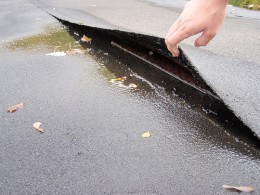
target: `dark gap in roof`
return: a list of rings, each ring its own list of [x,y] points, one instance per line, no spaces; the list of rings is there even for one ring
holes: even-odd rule
[[[77,40],[80,41],[81,37],[85,35],[92,38],[91,44],[88,43],[80,42],[83,47],[88,48],[101,49],[109,53],[122,61],[129,67],[136,72],[141,72],[140,75],[148,80],[151,80],[158,85],[163,86],[167,92],[176,94],[185,100],[190,105],[206,112],[208,117],[216,121],[220,122],[221,125],[228,127],[233,134],[233,135],[246,142],[251,143],[258,149],[260,149],[260,140],[251,129],[244,124],[224,103],[204,81],[196,71],[186,55],[182,50],[179,58],[173,58],[165,46],[164,39],[156,37],[134,33],[115,30],[97,28],[68,22],[55,17],[57,19],[68,28],[68,32]]]

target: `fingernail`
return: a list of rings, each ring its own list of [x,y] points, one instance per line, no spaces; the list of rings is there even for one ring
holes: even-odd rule
[[[180,52],[178,48],[174,48],[172,53],[173,57],[178,57],[180,54]]]

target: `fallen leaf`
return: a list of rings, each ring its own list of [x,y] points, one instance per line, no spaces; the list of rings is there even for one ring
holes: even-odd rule
[[[41,125],[41,123],[39,122],[35,122],[33,125],[34,128],[40,132],[43,133],[44,129],[40,127]]]
[[[64,56],[67,54],[64,52],[54,52],[46,54],[48,56],[54,56],[59,57]]]
[[[76,32],[74,32],[74,35],[78,36],[80,35]]]
[[[149,131],[145,131],[142,135],[143,138],[149,138],[151,135]]]
[[[110,82],[123,81],[124,81],[128,78],[126,77],[123,77],[119,78],[111,79]]]
[[[128,85],[130,86],[128,87],[133,88],[137,88],[137,85],[132,83]]]
[[[86,52],[84,50],[78,49],[72,49],[72,50],[65,52],[68,54],[83,54]]]
[[[254,190],[254,188],[250,186],[236,186],[222,185],[223,188],[228,190],[232,190],[235,191],[233,190],[240,192],[253,192]]]
[[[23,108],[24,107],[24,103],[22,103],[24,102],[20,103],[16,105],[12,106],[7,109],[8,112],[12,113],[19,109]]]
[[[124,83],[119,83],[117,84],[116,85],[116,86],[124,89],[130,89],[130,87],[126,85],[122,84]]]
[[[92,41],[92,38],[88,37],[85,35],[83,35],[83,37],[81,39],[82,42],[87,42],[88,43]]]

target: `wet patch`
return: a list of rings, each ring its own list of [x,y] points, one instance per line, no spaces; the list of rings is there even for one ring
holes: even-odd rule
[[[119,60],[129,69],[134,72],[136,72],[143,78],[156,85],[163,87],[169,95],[178,96],[185,101],[184,102],[198,111],[206,113],[209,118],[223,125],[228,127],[233,134],[243,139],[248,139],[252,141],[256,147],[260,147],[259,138],[239,119],[235,115],[211,89],[207,85],[192,66],[184,53],[177,59],[172,57],[166,48],[162,39],[154,37],[132,33],[129,33],[116,30],[110,30],[102,29],[75,24],[64,21],[60,21],[68,28],[70,35],[80,42],[83,47],[92,50],[94,54],[97,51],[102,51],[107,60],[109,55],[112,58]],[[81,40],[82,36],[90,37],[92,41],[86,42]],[[112,68],[112,72],[116,72],[114,67],[108,67],[108,69]],[[124,76],[120,73],[116,77]],[[122,66],[117,66],[118,71],[120,68]],[[130,79],[132,74],[128,73]]]
[[[1,132],[2,154],[2,168],[1,179],[4,183],[2,191],[27,194],[31,192],[45,192],[49,194],[59,191],[62,195],[68,191],[93,194],[111,193],[154,192],[162,194],[177,194],[181,191],[185,194],[222,193],[222,184],[253,185],[257,192],[259,187],[259,151],[250,141],[246,142],[239,136],[209,117],[209,115],[189,105],[187,101],[160,83],[161,78],[156,79],[158,75],[132,58],[131,65],[120,56],[113,56],[110,49],[95,46],[95,36],[87,35],[92,39],[92,43],[85,43],[82,48],[78,43],[81,37],[78,33],[76,40],[64,29],[60,27],[53,31],[44,33],[35,37],[42,37],[31,43],[32,36],[25,38],[27,45],[21,40],[7,43],[19,46],[0,53],[1,57],[1,92],[2,90],[0,105],[6,105],[20,98],[25,102],[25,107],[12,115],[2,110]],[[45,132],[41,135],[33,129],[32,124],[37,121],[42,122]],[[49,53],[66,51],[65,56],[45,56]],[[73,49],[81,49],[86,53],[68,54]],[[142,134],[148,130],[151,134],[150,138],[143,139]],[[136,88],[128,88],[131,83],[136,85]],[[45,185],[37,185],[43,181]],[[61,36],[57,36],[58,31]]]
[[[17,52],[23,51],[29,53],[27,52],[38,53],[43,53],[65,51],[69,51],[74,48],[82,48],[79,43],[73,39],[61,25],[49,25],[51,26],[46,26],[43,33],[32,36],[25,37],[21,39],[14,40],[3,44],[2,49]]]
[[[196,79],[196,73],[188,71],[184,68],[191,65],[187,64],[176,71],[183,73],[191,79],[183,83],[177,84],[175,79],[172,79],[171,75],[164,74],[160,68],[165,69],[172,69],[169,64],[165,66],[162,64],[158,70],[154,69],[153,64],[158,64],[158,59],[162,58],[162,62],[169,60],[170,56],[162,50],[159,53],[151,48],[144,48],[144,52],[137,53],[142,57],[140,61],[137,56],[132,56],[131,52],[135,53],[129,46],[123,46],[114,42],[111,43],[111,37],[107,37],[98,31],[89,28],[81,30],[67,25],[65,28],[62,26],[54,26],[46,27],[46,31],[42,34],[32,36],[17,40],[4,44],[4,49],[14,52],[24,52],[27,54],[47,54],[51,52],[64,52],[71,56],[79,56],[89,58],[97,62],[97,72],[106,80],[108,85],[115,88],[119,88],[123,91],[125,90],[138,95],[149,98],[150,92],[155,92],[157,95],[170,102],[173,101],[206,117],[217,126],[224,126],[226,136],[230,136],[237,142],[242,142],[258,148],[258,140],[251,134],[248,135],[249,130],[245,126],[231,123],[234,121],[225,121],[228,123],[223,123],[223,118],[218,119],[219,114],[213,111],[205,105],[215,106],[219,105],[222,110],[224,107],[223,103],[214,105],[214,95],[208,87],[208,86]],[[81,40],[83,35],[91,37],[91,41],[87,42]],[[77,53],[71,54],[71,50],[79,50],[84,52],[77,55]],[[112,81],[123,77],[127,78],[122,81]],[[143,59],[147,59],[147,64],[145,64]],[[150,60],[151,55],[156,58]],[[183,60],[175,62],[180,64]],[[203,96],[198,96],[199,91]],[[187,82],[191,81],[192,86]],[[178,81],[183,78],[177,78]],[[192,85],[197,82],[197,85]],[[219,101],[218,97],[215,98]]]

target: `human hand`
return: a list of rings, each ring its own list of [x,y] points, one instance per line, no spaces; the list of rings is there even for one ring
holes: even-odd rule
[[[200,37],[196,39],[194,44],[196,47],[205,46],[213,39],[219,30],[224,20],[226,13],[226,7],[229,0],[192,0],[186,4],[183,11],[178,19],[174,23],[170,28],[166,36],[165,41],[168,49],[174,57],[179,57],[180,53],[178,46],[181,41],[189,37],[197,34],[202,33]]]

